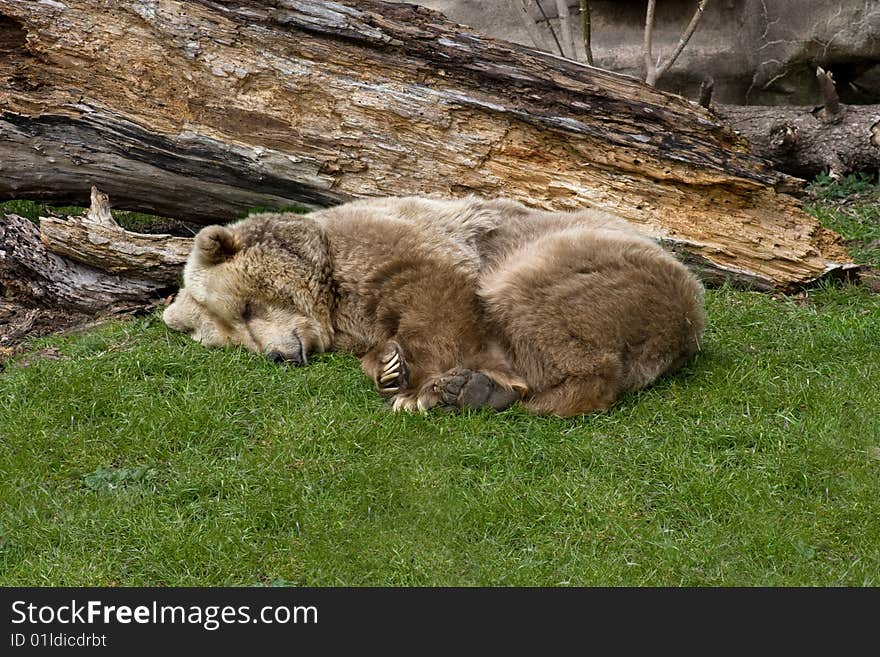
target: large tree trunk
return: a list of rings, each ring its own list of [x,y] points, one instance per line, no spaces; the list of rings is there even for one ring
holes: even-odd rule
[[[424,8],[364,0],[298,2],[134,0],[110,3],[93,0],[30,3],[0,0],[0,76],[8,80],[0,100],[0,196],[83,202],[90,185],[97,184],[120,206],[200,221],[225,220],[252,206],[276,207],[294,202],[317,207],[363,196],[416,193],[507,195],[544,208],[602,207],[645,225],[705,270],[765,289],[804,285],[850,262],[838,237],[804,213],[789,192],[799,184],[748,153],[746,143],[700,107],[631,79],[476,34]]]

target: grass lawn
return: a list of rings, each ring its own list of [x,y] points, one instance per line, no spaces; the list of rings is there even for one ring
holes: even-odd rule
[[[208,350],[165,328],[158,316],[111,324],[85,334],[34,341],[31,353],[0,372],[0,585],[601,585],[772,585],[880,586],[880,298],[863,287],[825,287],[788,299],[722,288],[707,293],[709,325],[703,352],[680,374],[625,399],[609,413],[568,420],[530,416],[517,406],[502,413],[400,415],[385,408],[350,355],[322,355],[305,369],[283,369],[241,350]],[[862,180],[858,205],[846,205],[830,183],[816,186],[812,211],[864,247],[864,259],[878,266],[875,242],[880,236],[877,187]]]

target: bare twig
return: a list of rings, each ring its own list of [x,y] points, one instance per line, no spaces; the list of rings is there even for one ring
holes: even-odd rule
[[[652,42],[654,22],[654,16],[656,0],[648,0],[644,36],[643,54],[646,73],[646,82],[653,86],[656,81],[656,67],[653,59],[652,50]]]
[[[537,25],[528,9],[529,0],[520,0],[520,9],[519,13],[521,17],[522,22],[535,46],[539,50],[547,50],[547,47]]]
[[[590,9],[588,0],[580,0],[579,5],[582,19],[583,41],[587,64],[593,66],[593,57],[591,47],[591,26]]]
[[[555,44],[560,55],[564,57],[566,56],[553,28],[553,27],[546,13],[539,0],[535,0],[535,3],[545,22],[550,32],[550,34]]]
[[[556,5],[560,23],[560,29],[563,47],[566,52],[566,56],[572,59],[577,59],[577,54],[568,5],[568,0],[556,0]]]
[[[660,64],[659,59],[656,65],[653,63],[651,50],[654,15],[656,0],[649,0],[646,18],[644,50],[644,55],[646,66],[646,83],[654,87],[657,81],[673,64],[686,46],[694,32],[710,0],[700,0],[694,15],[682,34],[676,47],[672,54],[664,63]]]
[[[658,78],[666,72],[676,60],[687,44],[695,31],[698,24],[708,4],[709,0],[701,0],[690,22],[681,37],[675,50],[665,64],[660,67],[657,76]]]

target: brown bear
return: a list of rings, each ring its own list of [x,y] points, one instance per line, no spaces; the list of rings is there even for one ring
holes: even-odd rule
[[[437,406],[503,409],[520,399],[533,412],[570,416],[609,408],[622,393],[640,389],[681,366],[698,351],[705,324],[702,285],[679,261],[625,220],[596,210],[545,213],[506,199],[393,197],[357,201],[305,215],[269,213],[255,215],[229,226],[209,226],[199,232],[184,270],[184,286],[164,314],[165,323],[207,345],[237,344],[276,361],[305,365],[310,353],[337,349],[355,353],[380,393],[392,399],[394,410],[425,410]]]

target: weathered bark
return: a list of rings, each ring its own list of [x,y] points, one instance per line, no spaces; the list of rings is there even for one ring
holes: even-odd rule
[[[0,305],[0,327],[4,340],[15,342],[41,318],[56,327],[82,323],[93,317],[135,312],[155,306],[163,296],[178,286],[181,270],[192,245],[192,239],[160,235],[149,235],[123,230],[111,216],[108,197],[93,186],[91,193],[91,206],[83,216],[41,217],[38,228],[33,222],[11,214],[0,215],[0,287],[3,299]]]
[[[0,0],[0,75],[9,81],[0,98],[0,196],[83,202],[82,191],[97,183],[119,206],[203,221],[231,218],[249,206],[326,205],[357,197],[409,193],[508,195],[535,206],[563,209],[594,205],[623,215],[685,250],[691,259],[760,287],[789,287],[809,283],[849,262],[839,238],[803,212],[796,199],[782,192],[800,184],[748,153],[746,143],[698,106],[628,78],[478,35],[424,8],[365,0],[299,2],[295,0],[216,2],[66,0],[62,3],[28,3]]]
[[[118,276],[61,257],[48,251],[41,241],[39,228],[29,220],[12,214],[0,215],[0,284],[5,298],[25,301],[47,307],[57,307],[91,314],[111,314],[128,312],[143,308],[151,302],[156,303],[168,285]]]
[[[717,115],[749,141],[755,154],[770,161],[776,169],[802,178],[811,178],[824,171],[836,177],[855,171],[873,171],[880,168],[880,105],[840,105],[838,112],[831,116],[823,115],[823,107],[772,106],[735,106],[723,105],[715,108]]]
[[[171,285],[179,282],[182,265],[192,247],[192,239],[166,235],[144,234],[128,231],[119,226],[112,217],[107,196],[93,187],[91,194],[92,201],[88,214],[82,217],[52,218],[43,216],[40,221],[40,234],[43,244],[54,253],[106,272],[153,283]]]

